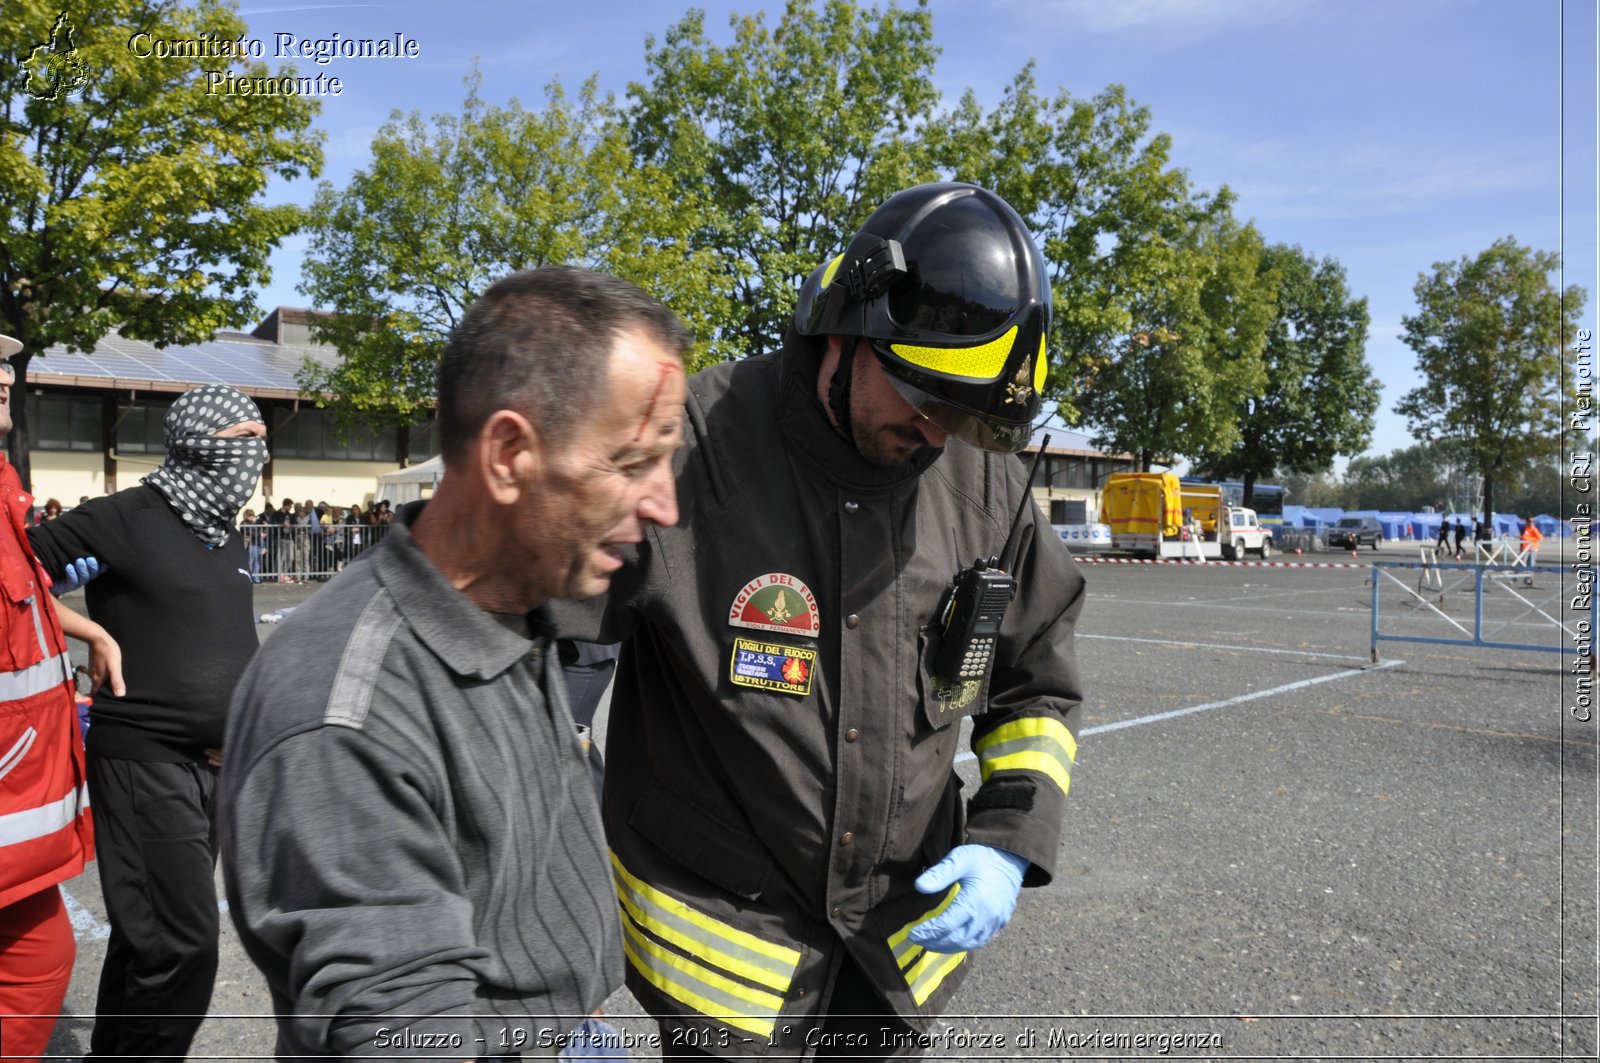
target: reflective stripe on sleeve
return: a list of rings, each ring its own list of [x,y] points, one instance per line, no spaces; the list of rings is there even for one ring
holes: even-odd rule
[[[994,772],[1006,770],[1032,770],[1048,776],[1064,794],[1069,790],[1071,769],[1076,757],[1076,742],[1068,728],[1055,717],[1026,717],[1000,726],[976,742],[973,748],[979,759],[982,779],[986,782]]]
[[[954,901],[960,890],[960,885],[956,882],[939,905],[908,923],[888,939],[888,944],[916,1003],[920,1006],[935,992],[949,974],[967,958],[967,952],[947,953],[931,952],[910,941],[908,935],[914,927],[943,913]]]

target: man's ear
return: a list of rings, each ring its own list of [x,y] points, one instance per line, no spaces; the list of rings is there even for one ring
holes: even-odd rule
[[[489,497],[498,504],[509,504],[516,502],[532,480],[537,477],[542,465],[542,440],[529,420],[516,412],[502,409],[490,415],[480,432],[478,439],[479,470],[483,485]]]

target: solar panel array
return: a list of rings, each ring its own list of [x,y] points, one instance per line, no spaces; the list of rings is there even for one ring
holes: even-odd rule
[[[168,382],[184,385],[219,383],[246,389],[300,390],[295,377],[308,357],[327,367],[337,363],[337,352],[329,347],[282,345],[261,340],[242,333],[220,332],[211,340],[195,344],[174,344],[162,348],[113,333],[100,340],[92,352],[67,352],[63,347],[52,347],[29,367],[34,372],[111,380]]]

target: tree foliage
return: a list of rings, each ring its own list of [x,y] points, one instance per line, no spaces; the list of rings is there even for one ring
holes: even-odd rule
[[[936,177],[925,141],[939,96],[931,79],[938,53],[926,0],[912,8],[862,9],[848,0],[829,0],[818,8],[806,0],[789,0],[776,26],[769,27],[764,14],[732,18],[733,44],[715,45],[705,30],[703,12],[693,11],[647,47],[647,81],[630,85],[632,142],[639,161],[659,168],[676,198],[700,195],[701,209],[689,237],[695,250],[708,252],[731,309],[710,341],[714,358],[725,360],[776,348],[790,319],[801,280],[836,252],[876,205],[903,187]]]
[[[802,279],[839,251],[871,210],[897,190],[929,179],[966,179],[992,188],[1016,207],[1041,241],[1055,296],[1048,395],[1070,424],[1089,415],[1107,439],[1151,455],[1232,445],[1239,409],[1262,385],[1260,350],[1271,311],[1271,286],[1260,277],[1260,234],[1232,219],[1231,194],[1197,195],[1170,159],[1170,139],[1152,131],[1150,114],[1114,85],[1089,100],[1039,91],[1031,62],[1015,74],[997,104],[986,111],[971,90],[944,112],[932,76],[938,54],[928,5],[866,9],[849,0],[790,0],[774,24],[763,14],[730,18],[731,42],[715,41],[696,10],[646,44],[646,75],[620,107],[586,89],[574,105],[555,86],[540,112],[487,106],[471,92],[461,115],[391,120],[374,145],[374,163],[344,190],[323,188],[306,294],[339,312],[337,327],[324,330],[347,357],[332,374],[308,369],[306,386],[336,393],[335,405],[368,419],[389,402],[407,419],[429,404],[433,366],[454,318],[487,282],[511,269],[559,260],[594,265],[636,280],[687,318],[700,339],[696,365],[771,350],[782,340]],[[473,235],[480,225],[498,236],[493,247]]]
[[[557,263],[585,263],[631,279],[667,299],[693,325],[702,325],[720,304],[702,281],[708,262],[687,249],[684,221],[701,202],[691,195],[686,209],[666,210],[668,192],[657,170],[633,166],[614,101],[599,94],[592,78],[570,99],[558,81],[547,86],[542,109],[526,110],[515,98],[503,106],[488,105],[478,93],[480,78],[473,72],[460,113],[435,115],[430,125],[420,114],[393,114],[372,141],[372,161],[341,189],[324,182],[317,194],[303,292],[335,313],[317,326],[318,338],[339,348],[342,361],[331,368],[308,362],[299,376],[305,390],[337,396],[331,404],[343,418],[408,423],[427,411],[434,399],[434,372],[444,343],[471,303],[492,283],[514,271]]]
[[[1332,259],[1317,260],[1297,247],[1274,245],[1266,249],[1260,260],[1261,279],[1275,288],[1276,309],[1262,354],[1266,383],[1260,393],[1247,396],[1239,411],[1239,439],[1233,447],[1203,447],[1199,462],[1208,475],[1240,479],[1244,485],[1244,504],[1249,506],[1255,482],[1275,471],[1309,474],[1330,470],[1335,456],[1361,454],[1370,440],[1381,389],[1365,359],[1368,317],[1365,299],[1351,298],[1342,266]]]
[[[1170,455],[1192,456],[1231,447],[1239,436],[1238,411],[1248,396],[1259,393],[1266,380],[1261,355],[1274,308],[1274,283],[1260,268],[1263,242],[1252,225],[1239,225],[1231,215],[1231,198],[1225,189],[1216,197],[1199,198],[1183,210],[1172,211],[1164,238],[1152,240],[1137,252],[1148,280],[1129,295],[1130,331],[1123,340],[1124,349],[1098,369],[1079,401],[1098,446],[1134,454],[1146,471],[1154,460]]]
[[[310,130],[317,101],[299,96],[235,96],[208,93],[203,67],[259,77],[273,73],[264,64],[193,58],[139,58],[128,42],[135,29],[159,38],[237,38],[247,29],[231,3],[201,0],[190,6],[132,0],[107,0],[62,14],[62,5],[41,0],[10,0],[0,12],[0,84],[6,85],[0,131],[0,330],[22,341],[24,350],[13,358],[20,393],[30,361],[52,345],[88,351],[111,329],[160,344],[208,339],[218,327],[249,321],[259,313],[252,291],[267,277],[269,252],[303,223],[301,208],[259,202],[269,178],[315,174],[321,165],[321,135]],[[10,451],[25,484],[30,474],[25,404],[16,403]]]
[[[1442,441],[1438,443],[1420,443],[1381,455],[1365,455],[1351,459],[1345,471],[1341,504],[1350,509],[1374,509],[1390,511],[1420,511],[1430,507],[1442,512],[1473,507],[1462,497],[1464,491],[1470,495],[1470,457],[1458,441]]]
[[[1125,350],[1134,328],[1133,301],[1172,260],[1161,246],[1180,240],[1196,220],[1186,174],[1170,165],[1171,138],[1151,132],[1150,111],[1129,101],[1122,86],[1113,85],[1092,99],[1076,99],[1063,90],[1050,97],[1040,94],[1031,62],[1018,73],[993,111],[984,114],[972,89],[966,92],[952,113],[935,125],[933,146],[939,165],[952,179],[970,181],[995,190],[1021,214],[1039,242],[1050,271],[1053,296],[1051,350],[1053,363],[1045,390],[1068,425],[1080,420],[1077,398]]]
[[[1435,264],[1433,275],[1420,274],[1414,289],[1419,312],[1403,318],[1403,339],[1417,355],[1417,368],[1425,383],[1407,394],[1396,406],[1416,435],[1427,440],[1459,440],[1483,480],[1483,508],[1494,509],[1494,484],[1532,461],[1554,452],[1561,427],[1560,374],[1564,346],[1571,341],[1586,295],[1577,285],[1560,292],[1549,280],[1560,264],[1559,255],[1524,247],[1508,236],[1475,257]]]

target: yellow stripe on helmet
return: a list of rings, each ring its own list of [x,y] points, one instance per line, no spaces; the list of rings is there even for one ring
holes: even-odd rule
[[[1041,335],[1039,347],[1034,370],[1033,385],[1034,392],[1042,397],[1044,384],[1048,373],[1048,360],[1045,337]]]
[[[1018,334],[1018,327],[1014,326],[997,339],[984,344],[968,347],[927,347],[896,343],[888,343],[890,350],[908,363],[933,373],[976,381],[992,381],[1002,374]]]
[[[842,252],[831,260],[825,270],[820,281],[820,288],[825,289],[830,286],[835,277],[844,257]]]

